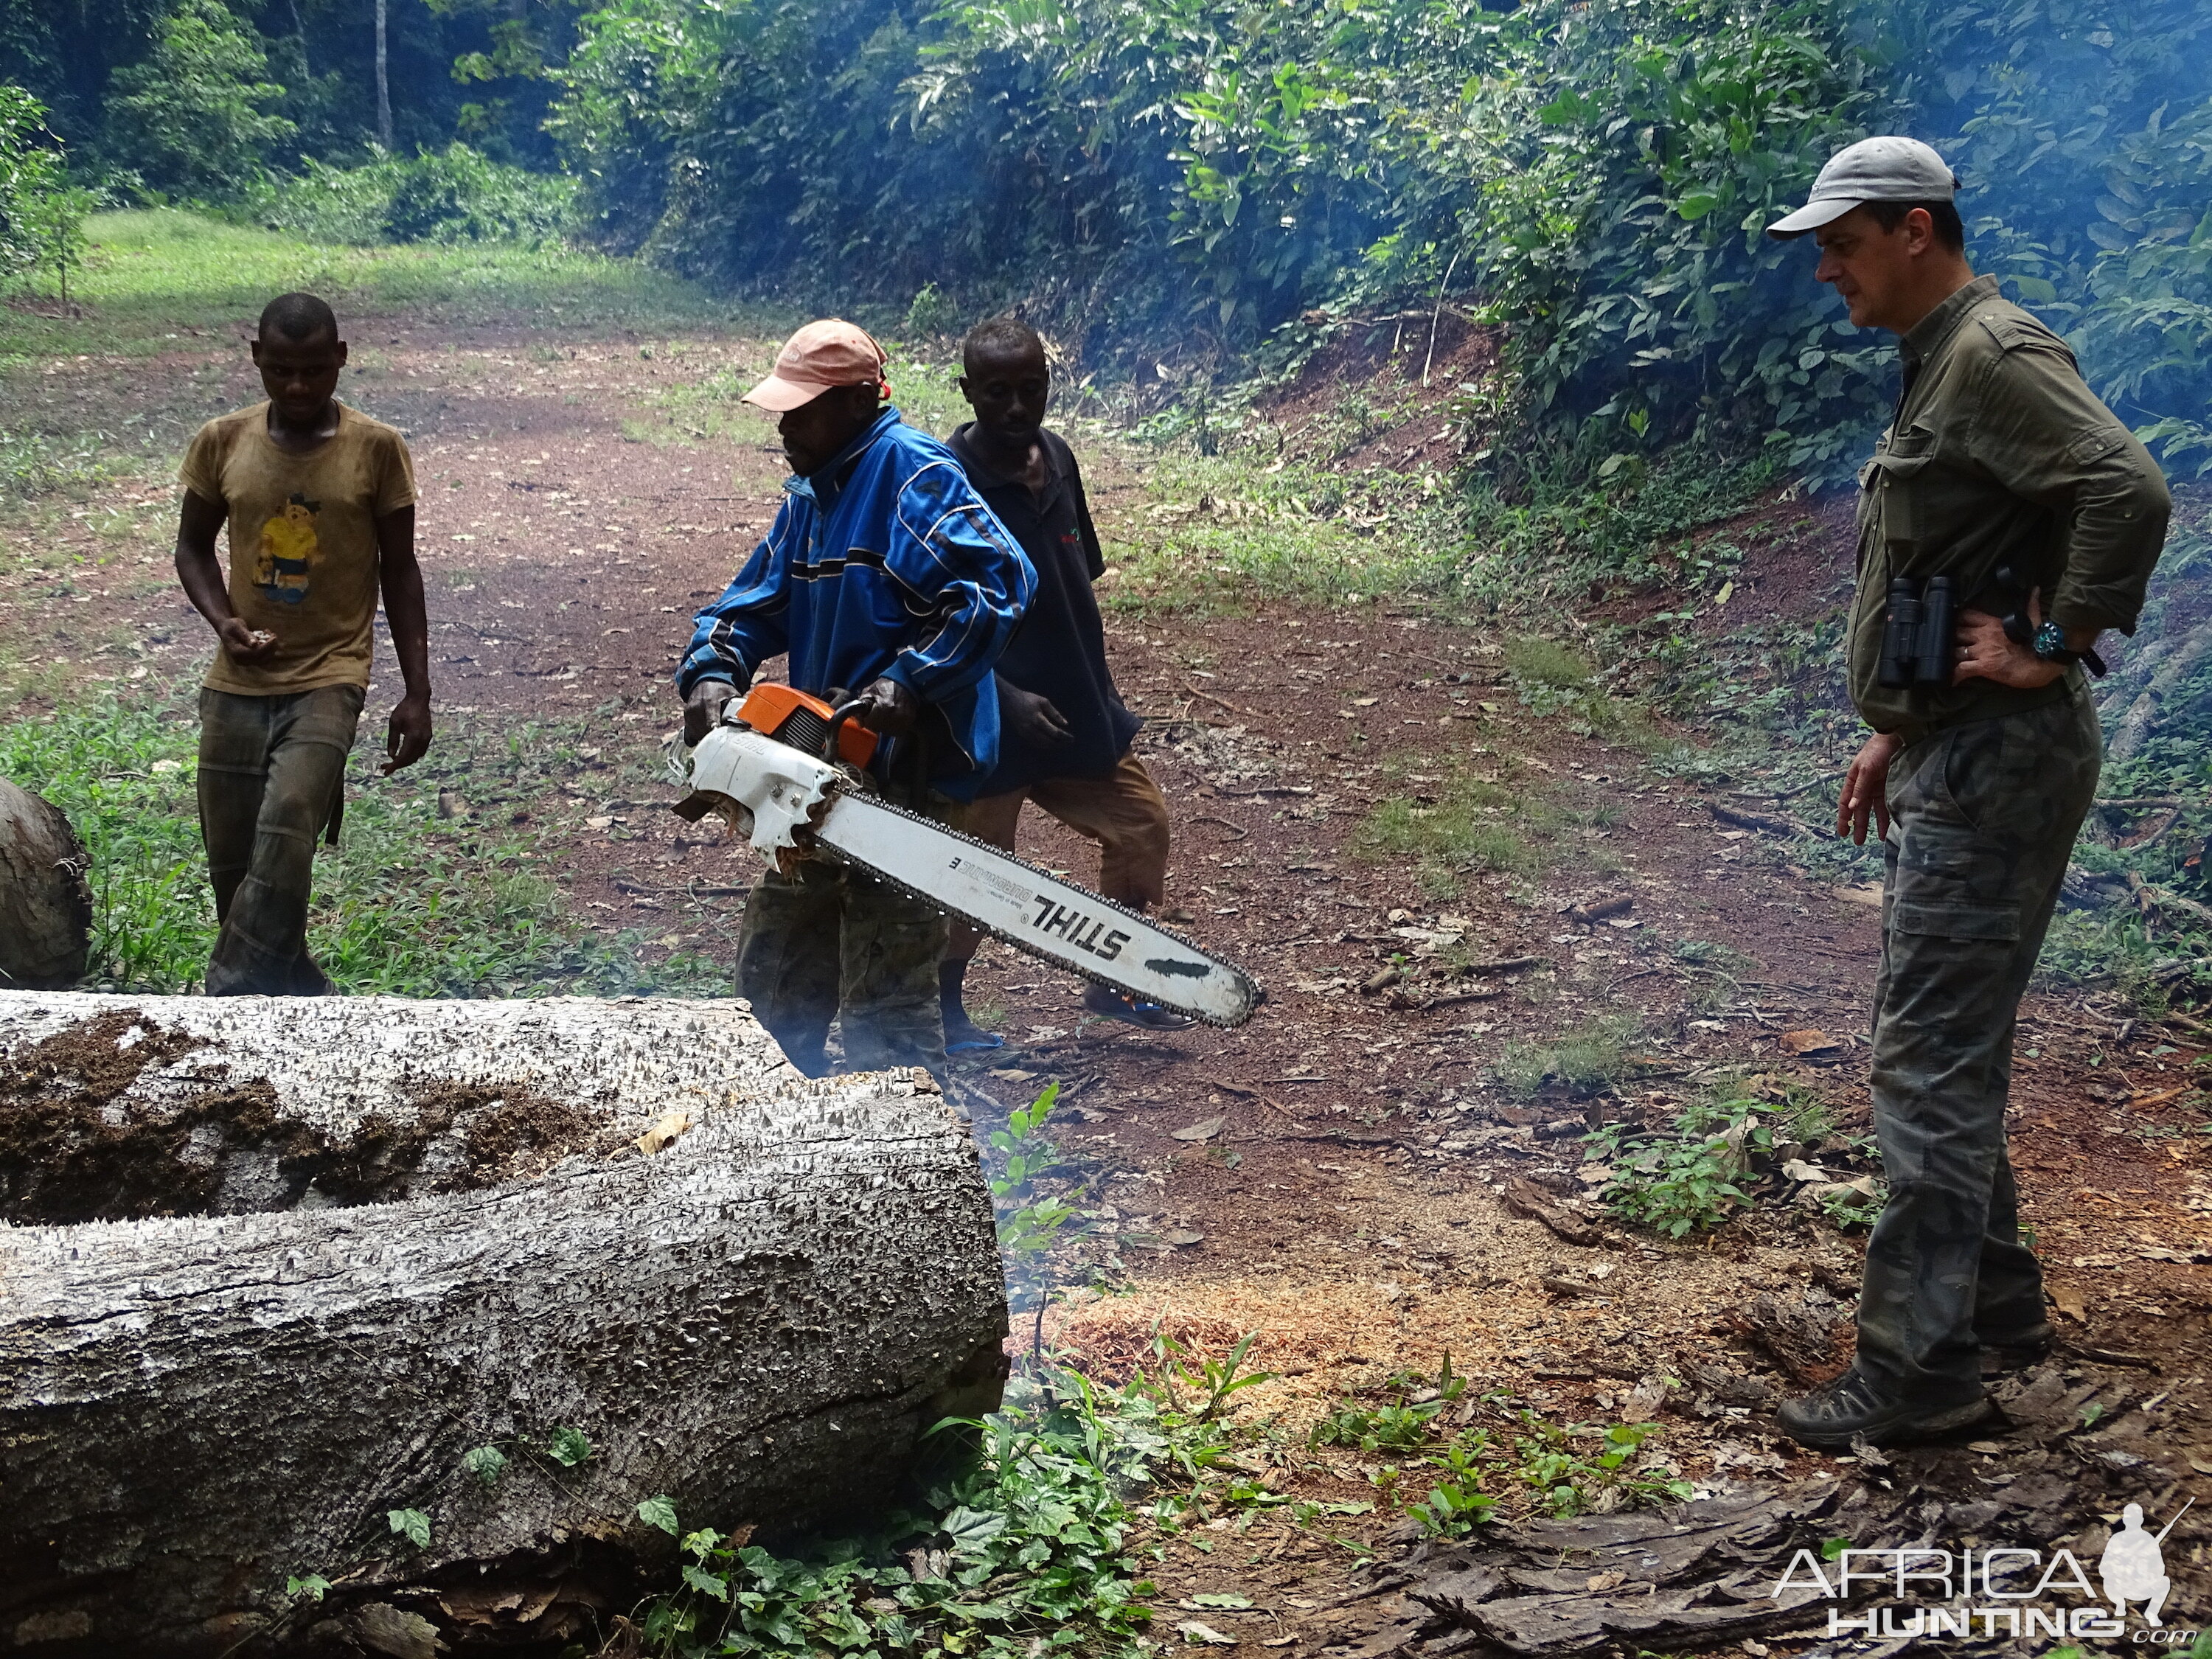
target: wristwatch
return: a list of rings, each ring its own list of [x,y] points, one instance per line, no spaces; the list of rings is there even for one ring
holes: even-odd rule
[[[2070,666],[2078,662],[2087,664],[2094,676],[2101,678],[2107,672],[2106,665],[2094,650],[2076,651],[2069,648],[2065,642],[2065,631],[2057,621],[2045,620],[2035,631],[2031,646],[2033,652],[2040,660],[2057,665]]]

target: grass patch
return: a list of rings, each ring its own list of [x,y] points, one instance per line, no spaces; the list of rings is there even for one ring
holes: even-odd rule
[[[453,326],[511,320],[576,332],[682,328],[723,331],[742,325],[733,307],[693,285],[635,263],[556,247],[532,249],[490,244],[363,247],[230,224],[189,211],[163,209],[100,214],[86,222],[91,246],[80,278],[82,318],[54,317],[15,308],[0,309],[0,363],[85,353],[139,356],[204,347],[196,333],[234,342],[273,294],[305,288],[330,299],[343,319],[405,310]]]
[[[1552,842],[1567,819],[1556,807],[1527,790],[1454,772],[1449,775],[1402,773],[1399,781],[1410,786],[1408,793],[1390,794],[1376,804],[1354,833],[1352,847],[1356,856],[1410,867],[1425,892],[1440,900],[1457,894],[1469,878],[1491,873],[1531,875],[1546,866]],[[1451,764],[1433,755],[1414,757],[1428,764]]]
[[[544,728],[524,729],[495,744],[448,725],[425,762],[389,781],[375,776],[381,723],[365,718],[349,769],[343,846],[319,853],[308,945],[343,993],[415,996],[548,994],[570,991],[726,995],[727,971],[694,956],[646,965],[635,933],[604,937],[569,920],[552,874],[558,860],[542,834],[523,824],[495,829],[438,817],[440,788],[463,787],[483,817],[562,765],[562,744]],[[95,912],[88,983],[101,990],[185,993],[199,983],[216,932],[195,800],[197,720],[189,695],[141,702],[105,694],[67,704],[49,717],[0,725],[0,774],[48,799],[69,816],[88,852]]]
[[[1580,654],[1552,639],[1526,635],[1505,641],[1503,649],[1504,660],[1522,705],[1541,717],[1563,714],[1578,736],[1594,736],[1650,750],[1656,748],[1662,739],[1644,709],[1613,696],[1601,684],[1596,668]]]
[[[1599,1018],[1544,1042],[1510,1042],[1492,1069],[1500,1084],[1510,1093],[1525,1100],[1547,1092],[1563,1092],[1575,1096],[1595,1094],[1617,1084],[1632,1066],[1626,1047],[1638,1033],[1636,1021],[1625,1016]]]

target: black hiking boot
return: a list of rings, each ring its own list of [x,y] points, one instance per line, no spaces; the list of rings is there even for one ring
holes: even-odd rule
[[[1800,1443],[1819,1450],[1844,1450],[1861,1437],[1878,1447],[1937,1435],[1979,1422],[1991,1413],[1990,1403],[1978,1393],[1972,1400],[1945,1405],[1888,1398],[1855,1367],[1803,1397],[1784,1402],[1777,1412],[1781,1428]]]
[[[2046,1321],[2032,1326],[1982,1339],[1981,1369],[1984,1376],[2028,1370],[2047,1358],[2056,1344],[2056,1332]]]

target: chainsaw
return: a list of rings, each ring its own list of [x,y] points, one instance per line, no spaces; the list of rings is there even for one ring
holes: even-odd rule
[[[1243,1024],[1264,999],[1264,990],[1247,975],[1142,915],[992,847],[880,799],[865,770],[877,747],[876,735],[850,720],[860,702],[836,706],[785,685],[764,684],[726,707],[721,720],[690,753],[690,795],[672,809],[690,822],[717,811],[767,860],[787,875],[808,859],[852,865],[1030,954],[1108,988],[1223,1028]]]

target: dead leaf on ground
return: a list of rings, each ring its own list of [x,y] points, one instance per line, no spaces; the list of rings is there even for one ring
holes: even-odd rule
[[[1210,1140],[1219,1135],[1225,1125],[1225,1116],[1215,1116],[1170,1132],[1171,1138],[1188,1142],[1202,1142]]]
[[[1784,1031],[1778,1040],[1784,1053],[1802,1057],[1834,1054],[1841,1052],[1842,1044],[1818,1027]]]
[[[649,1157],[656,1154],[672,1144],[694,1125],[687,1111],[678,1109],[662,1114],[636,1139],[635,1144],[642,1154]]]
[[[2057,1311],[2078,1323],[2086,1324],[2087,1310],[2082,1291],[2075,1285],[2052,1285],[2050,1291],[2051,1299]]]

